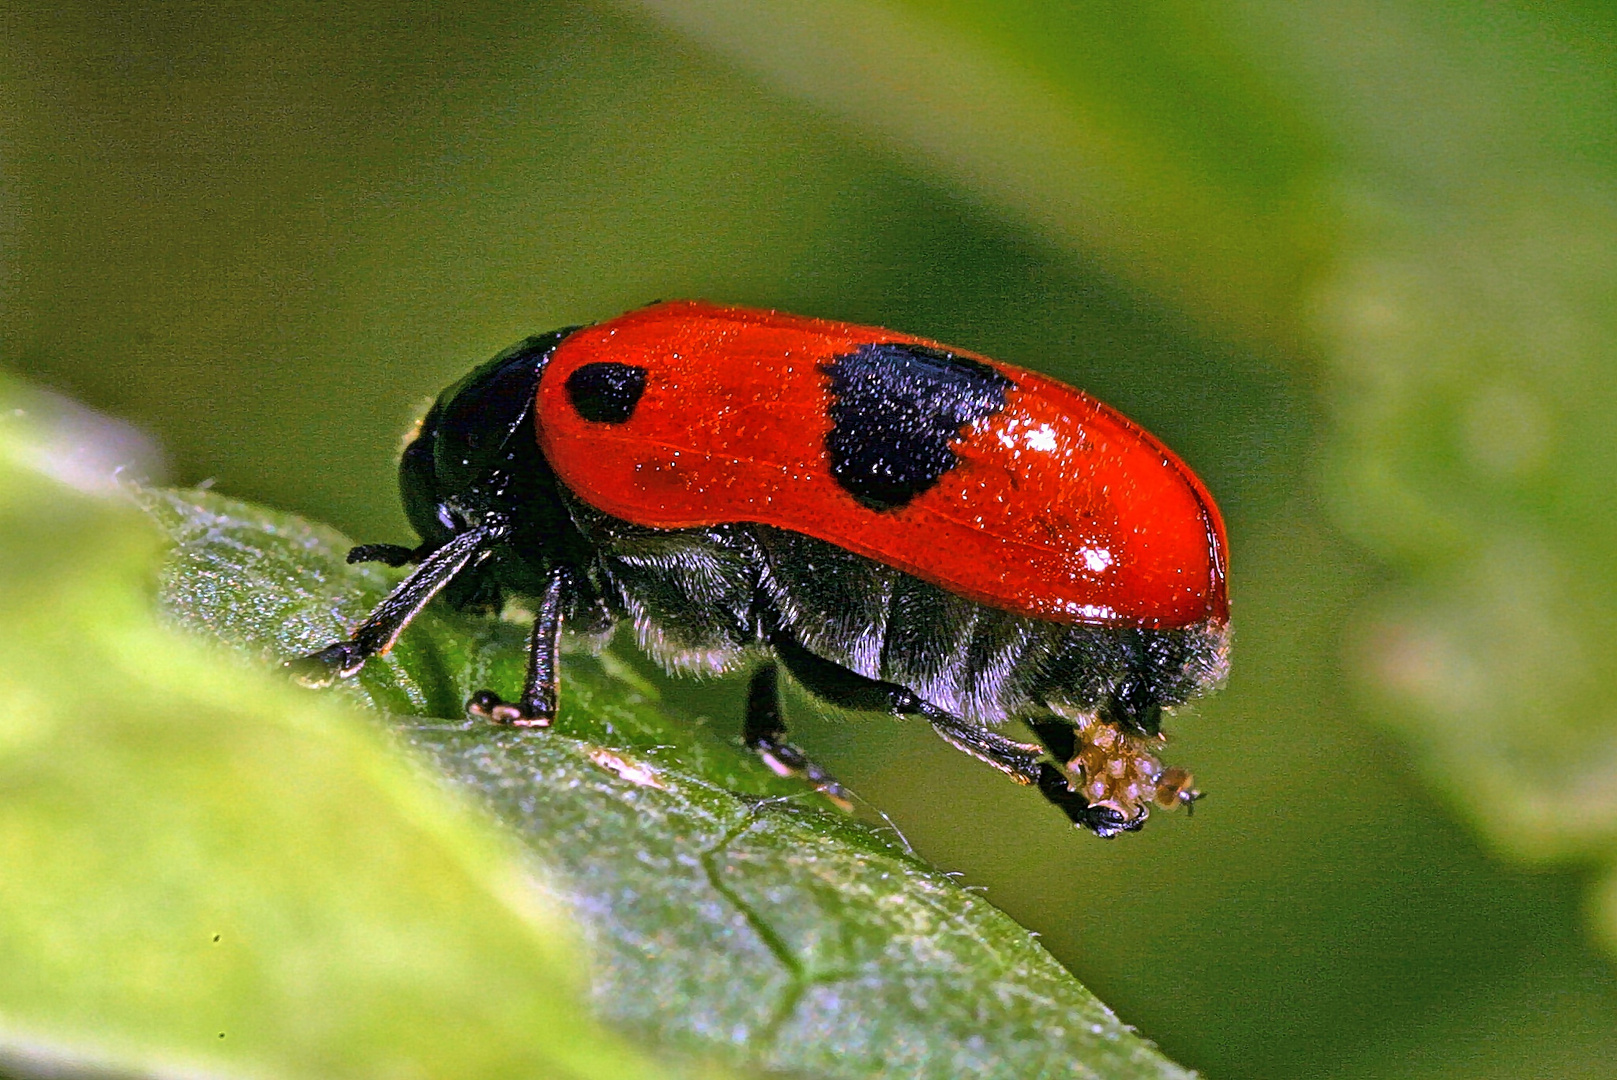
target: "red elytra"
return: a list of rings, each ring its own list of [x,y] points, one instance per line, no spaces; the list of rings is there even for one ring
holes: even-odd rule
[[[745,522],[790,529],[848,549],[990,607],[1060,622],[1169,629],[1228,620],[1225,525],[1208,493],[1189,468],[1149,433],[1102,402],[1048,377],[915,336],[864,326],[698,302],[673,302],[645,308],[574,332],[555,349],[538,385],[537,436],[545,459],[572,493],[610,515],[653,528],[686,528]],[[932,488],[900,508],[877,512],[858,503],[832,478],[826,449],[831,394],[822,364],[873,341],[925,345],[989,365],[1013,381],[1004,408],[966,429],[952,447],[959,460]],[[567,403],[565,381],[580,366],[606,361],[646,368],[646,388],[627,423],[587,422]]]

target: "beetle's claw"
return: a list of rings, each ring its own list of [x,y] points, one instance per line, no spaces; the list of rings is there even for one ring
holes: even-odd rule
[[[1125,814],[1120,808],[1105,804],[1094,804],[1074,819],[1074,823],[1092,830],[1098,838],[1109,839],[1126,832],[1138,831],[1144,825],[1149,813],[1143,806],[1132,818]]]
[[[336,679],[348,677],[358,672],[364,663],[364,658],[357,655],[358,650],[354,642],[337,642],[318,651],[286,662],[283,667],[292,678],[301,685],[312,688],[321,688],[331,685]]]
[[[545,728],[551,725],[554,718],[553,714],[527,710],[519,704],[508,702],[490,690],[481,690],[472,695],[466,706],[467,713],[474,717],[507,726]]]

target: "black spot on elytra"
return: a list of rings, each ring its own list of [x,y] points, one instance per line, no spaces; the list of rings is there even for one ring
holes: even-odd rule
[[[616,362],[598,362],[581,366],[568,376],[565,386],[573,407],[585,420],[602,423],[624,423],[631,417],[645,389],[648,369]]]
[[[951,446],[965,426],[1002,409],[1011,381],[990,366],[928,346],[894,343],[872,343],[834,359],[821,368],[830,376],[832,401],[829,412],[833,427],[826,439],[833,477],[853,498],[873,510],[884,511],[903,506],[933,486],[958,460]]]

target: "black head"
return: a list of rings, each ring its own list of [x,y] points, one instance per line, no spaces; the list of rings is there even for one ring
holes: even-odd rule
[[[533,415],[538,382],[554,349],[575,327],[528,338],[494,357],[442,392],[400,460],[400,482],[405,511],[414,527],[428,545],[436,547],[463,530],[498,518],[510,524],[511,547],[526,555],[531,545],[522,542],[524,537],[552,537],[565,544],[567,518],[553,475],[538,448]],[[542,552],[533,552],[540,569],[549,561]],[[507,581],[519,589],[525,582]]]

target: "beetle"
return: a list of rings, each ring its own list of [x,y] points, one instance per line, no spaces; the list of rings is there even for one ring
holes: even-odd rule
[[[1229,645],[1225,528],[1210,494],[1185,464],[1144,429],[1088,395],[1045,376],[909,334],[770,311],[679,301],[654,304],[604,322],[529,337],[476,369],[439,396],[401,457],[401,493],[420,545],[359,545],[347,558],[416,568],[349,637],[291,664],[300,682],[322,686],[384,653],[433,596],[494,608],[511,595],[536,601],[525,687],[515,702],[481,690],[467,704],[469,714],[503,724],[546,727],[557,713],[559,636],[563,627],[599,635],[628,620],[641,648],[674,672],[726,672],[753,663],[742,738],[777,773],[800,776],[839,803],[846,790],[787,739],[777,693],[779,666],[826,703],[925,719],[944,740],[1038,790],[1075,824],[1105,837],[1140,828],[1153,806],[1189,804],[1198,796],[1189,774],[1156,761],[1162,711],[1218,684],[1227,673]],[[1011,718],[1026,721],[1040,743],[1015,741],[995,729]]]

